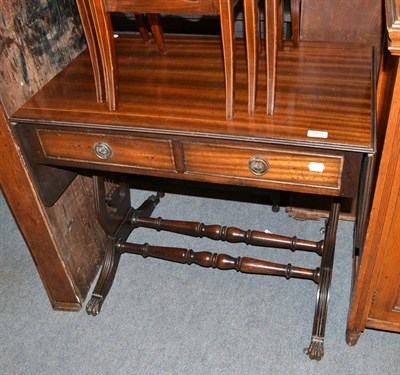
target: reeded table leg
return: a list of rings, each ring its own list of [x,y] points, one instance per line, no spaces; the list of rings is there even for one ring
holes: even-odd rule
[[[119,243],[126,241],[129,235],[134,228],[131,224],[131,219],[132,215],[139,217],[150,216],[164,194],[161,193],[151,196],[136,210],[131,207],[129,186],[126,183],[114,184],[107,183],[102,177],[94,176],[93,181],[96,208],[98,219],[103,228],[108,235],[105,255],[100,273],[94,290],[92,296],[87,305],[86,310],[89,315],[95,316],[99,314],[103,303],[113,283],[118,266],[121,254],[119,250]]]
[[[100,313],[102,305],[113,283],[116,272],[119,262],[121,254],[117,251],[116,252],[115,241],[116,241],[115,237],[108,236],[107,240],[107,244],[105,256],[100,274],[91,298],[87,304],[86,308],[87,314],[95,316]]]
[[[330,287],[333,267],[335,246],[340,207],[340,203],[335,202],[332,203],[331,210],[326,229],[324,242],[324,246],[321,263],[321,270],[320,279],[318,287],[317,297],[312,334],[311,343],[305,352],[310,358],[320,361],[324,354],[324,340]]]

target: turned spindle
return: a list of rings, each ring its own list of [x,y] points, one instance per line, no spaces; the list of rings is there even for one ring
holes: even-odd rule
[[[295,267],[290,264],[284,265],[265,261],[246,257],[239,257],[235,258],[225,254],[220,254],[204,251],[196,252],[190,249],[170,247],[152,246],[148,244],[144,244],[124,243],[120,240],[117,244],[117,251],[121,253],[129,253],[141,255],[144,257],[151,257],[187,264],[197,264],[201,266],[216,268],[223,270],[234,269],[241,272],[247,273],[282,276],[289,278],[295,278],[310,279],[318,283],[320,276],[320,269],[310,269]]]
[[[298,250],[314,252],[322,256],[323,248],[323,241],[316,242],[299,239],[296,237],[288,237],[265,233],[260,231],[250,230],[246,231],[238,228],[218,225],[205,225],[204,223],[184,221],[166,220],[162,218],[140,217],[138,215],[132,214],[131,223],[134,228],[143,227],[154,229],[159,231],[163,230],[195,237],[206,237],[215,240],[219,240],[234,243],[244,242],[249,245],[268,247],[289,249],[293,251]]]

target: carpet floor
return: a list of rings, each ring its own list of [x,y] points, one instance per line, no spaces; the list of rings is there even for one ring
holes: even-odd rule
[[[287,280],[277,277],[243,274],[232,271],[220,271],[193,265],[184,265],[131,255],[122,256],[115,282],[98,317],[89,317],[83,309],[78,313],[53,311],[26,246],[4,199],[0,194],[0,375],[125,374],[384,374],[398,374],[400,366],[400,334],[368,330],[364,333],[355,347],[350,347],[344,342],[351,280],[353,222],[340,221],[328,316],[324,358],[319,362],[309,360],[303,352],[310,339],[317,285],[307,280]],[[174,219],[178,218],[255,229],[316,240],[322,239],[323,221],[300,221],[289,218],[285,212],[273,213],[268,205],[220,199],[167,194],[155,211],[154,215]],[[316,255],[289,251],[251,247],[241,244],[230,245],[205,239],[199,239],[138,229],[131,236],[133,241],[168,246],[174,246],[248,256],[306,267],[317,267],[320,260]],[[144,191],[135,192],[132,197],[137,206],[148,193]]]

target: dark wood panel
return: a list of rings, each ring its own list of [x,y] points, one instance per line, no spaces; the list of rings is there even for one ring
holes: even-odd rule
[[[379,58],[381,51],[381,46],[383,27],[383,0],[354,0],[350,1],[346,0],[302,0],[301,17],[301,24],[300,40],[326,41],[325,42],[331,41],[351,43],[362,43],[374,46],[377,52],[377,62],[379,62]]]
[[[84,46],[80,24],[75,2],[53,0],[45,2],[37,0],[29,1],[0,1],[0,12],[2,16],[0,20],[0,90],[3,103],[7,113],[11,114],[81,52]],[[73,174],[67,172],[32,166],[35,170],[33,172],[35,185],[44,203],[48,205],[53,204],[67,187],[73,178]]]
[[[399,294],[399,268],[398,233],[400,224],[399,209],[400,169],[400,150],[398,146],[400,141],[400,70],[398,64],[391,64],[386,76],[394,78],[394,85],[391,85],[393,92],[390,96],[391,100],[387,126],[377,180],[364,248],[363,252],[355,258],[354,281],[350,311],[347,326],[347,334],[346,338],[349,345],[355,345],[366,327],[396,331],[400,331],[400,322],[399,313],[396,306]],[[384,98],[378,98],[378,103],[384,100]],[[379,91],[383,96],[386,90]]]
[[[46,210],[39,200],[32,183],[31,177],[11,131],[1,105],[0,106],[0,142],[3,151],[0,155],[0,185],[28,246],[51,303],[53,307],[67,310],[79,310],[100,262],[100,250],[102,246],[102,237],[92,239],[87,235],[88,225],[93,233],[101,233],[92,215],[88,214],[89,211],[94,212],[93,208],[81,207],[76,204],[76,197],[80,197],[80,204],[88,199],[87,195],[88,189],[81,191],[81,186],[69,189],[70,194],[74,195],[73,199],[62,200],[53,208]],[[78,228],[80,232],[85,231],[86,238],[85,243],[76,236]],[[73,212],[78,207],[82,217],[77,217]],[[86,255],[83,260],[80,253],[84,248]],[[84,225],[84,223],[90,216],[91,222]],[[65,217],[69,218],[68,222],[63,221]],[[56,223],[55,217],[59,217]],[[91,258],[89,263],[87,258]],[[75,263],[73,268],[71,263]]]
[[[35,178],[48,187],[46,191],[53,191],[52,203],[71,181],[71,174],[59,170],[56,176],[52,168],[43,167],[39,173],[27,167],[29,163],[21,152],[23,147],[14,136],[7,120],[7,114],[11,114],[30,98],[65,66],[83,50],[84,44],[75,1],[55,0],[44,1],[36,0],[25,1],[11,0],[0,2],[0,95],[5,108],[1,107],[0,128],[1,132],[0,143],[3,151],[0,157],[0,180],[3,192],[22,232],[43,282],[53,308],[67,310],[79,310],[98,268],[102,255],[102,246],[105,237],[95,218],[91,182],[78,177],[52,208],[46,208],[39,196],[40,184],[35,185]],[[54,184],[54,178],[64,182],[60,185]]]
[[[355,0],[351,1],[345,0],[302,0],[301,15],[301,31],[300,36],[302,40],[349,42],[352,43],[367,43],[371,45],[375,45],[377,40],[381,38],[382,32],[383,8],[383,2],[379,0]]]
[[[395,179],[393,183],[393,195],[390,200],[393,206],[388,209],[389,213],[393,213],[393,216],[389,217],[385,220],[385,230],[382,235],[386,235],[386,241],[381,240],[382,245],[380,250],[385,254],[384,258],[375,288],[376,291],[375,296],[374,303],[371,307],[368,320],[373,320],[388,321],[392,324],[391,329],[400,332],[400,311],[399,307],[400,291],[400,274],[399,270],[400,258],[400,253],[398,250],[398,237],[395,235],[390,235],[390,233],[400,233],[400,222],[398,213],[400,209],[400,186],[399,179]],[[400,164],[397,165],[396,175],[400,176]],[[392,281],[388,285],[388,280]],[[366,326],[370,326],[369,321]]]
[[[79,297],[79,305],[76,305],[74,309],[79,310],[83,304],[92,282],[96,275],[103,257],[105,248],[105,234],[99,223],[95,210],[92,183],[92,179],[87,177],[79,176],[72,183],[57,202],[51,207],[45,207],[46,218],[51,228],[53,239],[59,250],[60,257],[66,272],[69,274]],[[63,310],[67,307],[63,301],[55,300],[53,304],[54,308]],[[52,282],[53,287],[57,287],[54,282]]]
[[[35,0],[25,1],[11,0],[0,2],[0,72],[1,76],[0,87],[3,103],[7,113],[11,114],[83,50],[84,44],[79,18],[74,1],[61,1],[53,0],[45,1]]]
[[[35,132],[29,129],[25,129],[25,131],[17,134],[19,142],[25,154],[25,161],[30,171],[31,176],[41,200],[48,207],[52,206],[60,197],[77,175],[77,173],[75,172],[43,165],[36,163],[36,152],[40,147]]]

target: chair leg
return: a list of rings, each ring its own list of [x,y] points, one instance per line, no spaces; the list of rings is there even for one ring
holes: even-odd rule
[[[254,113],[255,111],[256,94],[258,70],[258,64],[260,52],[259,14],[258,2],[253,0],[244,0],[245,31],[246,39],[246,52],[247,66],[248,88],[248,113]]]
[[[150,13],[147,15],[149,21],[151,30],[155,41],[158,47],[161,54],[166,54],[167,51],[163,36],[163,32],[162,27],[160,21],[160,17],[158,13]]]
[[[225,77],[226,108],[226,117],[228,120],[233,118],[234,88],[235,79],[234,74],[235,61],[234,52],[235,45],[234,22],[234,12],[233,10],[235,2],[234,0],[220,0],[219,3],[220,13],[221,31],[223,51],[223,57]]]
[[[298,48],[300,29],[300,14],[301,0],[291,0],[291,17],[292,31],[292,35],[293,47]]]
[[[77,5],[81,20],[83,29],[85,36],[92,67],[94,78],[95,83],[96,95],[97,102],[101,102],[105,99],[104,96],[104,80],[100,55],[100,52],[98,48],[98,43],[94,29],[93,21],[91,18],[90,11],[88,8],[87,0],[77,0]]]
[[[110,15],[106,10],[102,1],[89,0],[91,11],[93,15],[95,28],[100,52],[102,59],[106,93],[106,97],[108,100],[110,110],[115,110],[118,105],[118,70],[115,45],[113,32]]]
[[[267,114],[272,115],[274,111],[275,94],[276,74],[277,48],[277,16],[279,5],[283,0],[265,0],[265,10],[266,18],[265,16],[266,28],[266,64],[267,86]]]
[[[277,32],[277,37],[276,41],[277,45],[277,49],[281,51],[282,50],[284,49],[284,11],[283,0],[278,2],[277,17],[277,27],[276,25]]]
[[[145,43],[149,43],[151,39],[145,24],[143,14],[141,13],[134,13],[135,18],[138,26],[139,32],[142,38]]]

